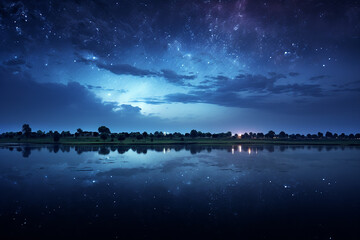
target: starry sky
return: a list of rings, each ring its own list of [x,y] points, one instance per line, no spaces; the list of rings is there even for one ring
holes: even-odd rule
[[[34,130],[75,130],[79,127],[85,130],[96,130],[99,125],[106,125],[113,131],[174,131],[187,132],[192,129],[215,132],[230,131],[238,133],[249,132],[285,131],[289,133],[315,133],[322,131],[353,133],[360,131],[360,1],[310,0],[227,0],[187,1],[183,0],[135,0],[113,1],[109,0],[83,1],[5,1],[0,1],[0,132],[20,130],[22,123],[29,123]]]

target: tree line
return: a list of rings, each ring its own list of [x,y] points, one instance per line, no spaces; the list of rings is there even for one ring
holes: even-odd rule
[[[52,138],[56,143],[62,138],[81,138],[86,137],[99,138],[104,141],[108,139],[112,141],[117,140],[122,141],[128,138],[136,139],[140,140],[149,138],[152,142],[155,139],[178,139],[183,140],[186,138],[200,138],[223,139],[282,139],[295,140],[336,139],[345,140],[360,139],[360,133],[350,134],[341,133],[341,134],[334,133],[327,131],[324,135],[321,131],[316,134],[288,134],[282,131],[277,134],[271,130],[265,134],[260,132],[256,133],[251,132],[242,134],[233,134],[229,131],[225,133],[217,133],[203,132],[195,130],[192,130],[188,133],[179,133],[181,132],[168,133],[160,131],[156,131],[153,133],[149,133],[145,131],[141,133],[139,132],[123,132],[117,133],[111,132],[109,128],[105,126],[100,126],[97,132],[91,131],[85,131],[80,128],[79,127],[75,133],[68,131],[57,132],[59,131],[50,131],[46,132],[40,130],[33,132],[29,124],[23,124],[21,131],[15,132],[7,132],[0,134],[0,138],[18,138],[19,140],[23,138]]]

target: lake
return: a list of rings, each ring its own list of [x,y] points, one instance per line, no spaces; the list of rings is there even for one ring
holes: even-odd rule
[[[199,146],[141,146],[125,147],[33,145],[17,145],[5,144],[0,146],[0,239],[42,239],[87,238],[114,239],[164,238],[169,239],[200,238],[217,239],[360,239],[360,148],[335,146],[280,146],[267,145]]]

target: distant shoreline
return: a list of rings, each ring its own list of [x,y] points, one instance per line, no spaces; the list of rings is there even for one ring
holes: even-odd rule
[[[233,144],[240,145],[238,144],[255,145],[327,145],[350,146],[360,146],[360,139],[350,140],[336,140],[332,139],[310,140],[267,139],[201,139],[203,138],[195,139],[190,138],[182,140],[180,139],[153,139],[153,141],[150,139],[141,139],[141,140],[129,138],[123,141],[115,140],[114,141],[108,140],[105,141],[97,139],[85,138],[61,138],[59,142],[55,142],[50,138],[39,138],[35,139],[0,139],[0,143],[7,144],[52,144],[75,145],[114,145],[119,146],[142,145],[186,145],[190,144],[199,145],[229,145]]]

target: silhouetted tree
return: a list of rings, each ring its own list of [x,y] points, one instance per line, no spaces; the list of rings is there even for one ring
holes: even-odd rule
[[[30,128],[29,124],[23,124],[22,128],[22,132],[26,137],[30,137],[32,129]]]
[[[126,138],[124,134],[119,134],[118,136],[118,140],[121,141],[125,140]]]
[[[61,136],[58,131],[55,131],[53,135],[53,138],[54,142],[58,142],[60,140],[60,136]]]
[[[257,138],[264,138],[264,134],[262,133],[257,133]]]
[[[25,146],[22,152],[22,156],[25,158],[28,158],[30,156],[31,152],[31,148],[27,146]]]
[[[279,134],[279,138],[280,138],[282,139],[287,138],[287,134],[283,131],[282,130]]]
[[[104,132],[100,134],[100,138],[104,141],[108,138],[108,134]]]
[[[317,138],[323,138],[324,135],[322,134],[324,133],[318,132],[317,136],[319,137]]]
[[[192,131],[191,129],[190,136],[193,138],[197,137],[198,133],[197,131],[193,129]]]
[[[103,133],[110,134],[111,133],[109,128],[106,127],[106,126],[102,126],[98,128],[98,131],[101,135]]]
[[[341,133],[339,136],[340,139],[345,139],[347,136],[346,137],[345,133]]]
[[[37,137],[44,137],[45,135],[45,133],[40,130],[38,130],[36,134]]]
[[[275,132],[271,130],[266,134],[267,139],[268,138],[273,139],[275,136]]]
[[[83,132],[84,131],[80,128],[78,128],[77,131],[78,135],[81,136],[82,136]]]
[[[147,138],[148,134],[145,130],[142,134],[144,138]]]
[[[334,135],[330,132],[328,130],[325,135],[327,139],[328,138],[332,138],[333,136]]]
[[[69,132],[71,131],[62,131],[61,134],[62,137],[70,137],[73,135]]]

